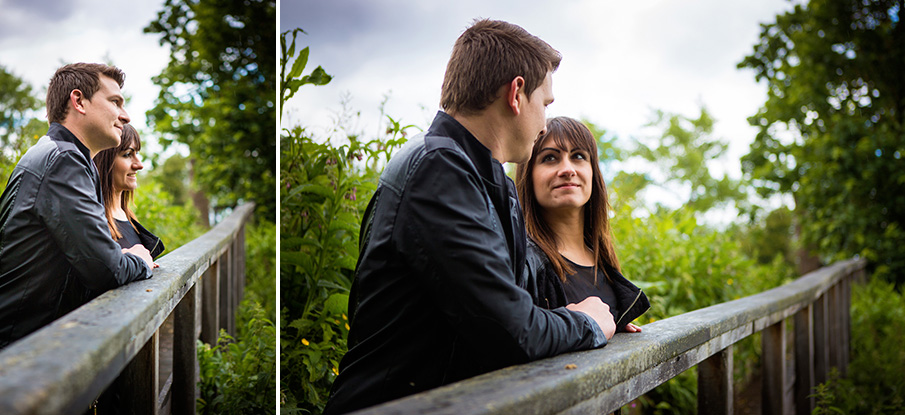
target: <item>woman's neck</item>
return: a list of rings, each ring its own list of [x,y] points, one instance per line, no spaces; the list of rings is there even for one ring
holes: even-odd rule
[[[576,264],[586,266],[592,266],[595,262],[592,254],[587,248],[584,241],[584,221],[583,208],[565,210],[547,211],[544,218],[550,228],[557,239],[557,249],[559,253]]]
[[[129,219],[125,212],[123,208],[121,203],[122,199],[122,191],[117,191],[119,192],[114,192],[111,209],[114,219],[125,221]]]

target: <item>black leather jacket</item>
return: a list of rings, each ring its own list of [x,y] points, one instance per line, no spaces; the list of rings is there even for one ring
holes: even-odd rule
[[[149,250],[151,256],[155,259],[166,249],[161,239],[145,228],[136,220],[130,222],[132,222],[137,230],[137,233],[142,244],[145,248]],[[120,244],[122,248],[129,248],[121,244]]]
[[[519,284],[531,294],[535,304],[541,307],[552,309],[568,305],[563,283],[557,274],[551,262],[547,256],[533,240],[529,239],[528,243],[526,271]],[[647,311],[650,307],[649,301],[643,291],[629,281],[618,271],[607,263],[605,272],[613,280],[613,289],[619,304],[619,310],[623,310],[615,321],[617,332],[625,332],[625,326]]]
[[[87,148],[61,124],[52,123],[47,134],[21,158],[10,177],[0,201],[0,349],[34,331],[72,309],[62,299],[67,286],[77,281],[89,289],[101,291],[120,286],[132,281],[151,278],[151,269],[143,260],[133,254],[123,254],[119,245],[112,240],[106,222],[98,184],[98,175]]]
[[[500,163],[492,159],[491,152],[450,116],[440,111],[428,131],[413,138],[395,154],[384,171],[361,226],[361,253],[350,295],[349,310],[351,329],[348,339],[349,352],[343,357],[325,413],[341,413],[363,408],[504,367],[566,352],[600,346],[605,339],[596,323],[584,314],[563,309],[548,310],[535,306],[529,294],[517,286],[515,276],[523,272],[526,236],[514,184],[505,174]]]

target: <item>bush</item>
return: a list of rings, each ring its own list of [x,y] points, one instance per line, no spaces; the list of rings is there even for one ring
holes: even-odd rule
[[[240,320],[247,321],[244,331],[247,335],[238,343],[222,329],[217,344],[214,348],[198,340],[198,349],[201,378],[199,385],[201,395],[198,401],[198,413],[203,414],[276,414],[275,392],[276,382],[275,328],[273,323],[265,317],[264,309],[254,303],[245,308]]]
[[[882,279],[874,277],[865,285],[853,285],[851,316],[851,360],[846,378],[841,378],[836,370],[831,373],[830,380],[816,388],[817,407],[813,414],[905,414],[905,378],[902,371],[905,366],[905,324],[905,295],[895,290],[893,284]]]
[[[794,270],[787,266],[780,255],[770,264],[762,265],[741,250],[733,232],[722,231],[697,223],[694,211],[682,209],[671,211],[662,210],[644,217],[635,217],[628,204],[619,204],[612,220],[613,231],[624,274],[645,291],[650,300],[651,309],[634,323],[641,325],[758,293],[785,283],[794,276]],[[645,395],[641,400],[646,413],[661,414],[683,414],[696,412],[697,390],[696,370],[688,370]],[[737,381],[746,381],[757,367],[748,363],[758,361],[760,353],[758,342],[750,337],[734,345],[734,374]]]
[[[349,144],[336,145],[316,141],[302,127],[287,131],[281,138],[281,260],[280,267],[281,289],[281,413],[320,413],[325,405],[341,359],[346,352],[348,292],[358,256],[359,230],[363,213],[376,187],[382,165],[389,159],[392,150],[403,142],[408,128],[389,118],[390,123],[386,137],[365,142],[355,134],[345,134]]]

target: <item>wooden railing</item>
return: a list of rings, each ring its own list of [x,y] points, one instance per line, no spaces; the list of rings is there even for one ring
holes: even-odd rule
[[[235,334],[235,317],[245,283],[245,253],[244,226],[255,206],[249,203],[238,207],[228,217],[205,234],[156,260],[160,266],[149,280],[132,283],[108,292],[32,334],[12,344],[0,352],[0,414],[83,414],[109,386],[128,406],[131,414],[194,414],[197,395],[198,366],[196,348],[197,338],[214,345],[221,327]]]
[[[853,259],[820,269],[783,286],[752,296],[712,306],[644,325],[642,333],[618,334],[602,349],[572,353],[500,370],[361,411],[355,414],[400,414],[423,413],[456,415],[469,414],[599,414],[610,413],[695,365],[698,371],[698,412],[702,414],[729,414],[733,413],[732,344],[762,330],[762,404],[764,414],[810,413],[814,406],[813,387],[827,380],[830,367],[837,367],[844,374],[849,358],[851,281],[855,278],[864,278],[864,259]],[[787,319],[794,321],[794,330],[787,330]]]

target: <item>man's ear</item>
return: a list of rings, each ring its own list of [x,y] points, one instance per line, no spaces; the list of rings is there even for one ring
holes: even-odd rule
[[[525,81],[523,77],[517,76],[510,82],[506,97],[507,99],[507,103],[515,115],[520,115],[520,102],[522,97],[519,93],[525,88]]]
[[[83,93],[79,89],[75,89],[70,92],[69,100],[75,110],[84,115],[86,112],[83,101],[85,100]]]

